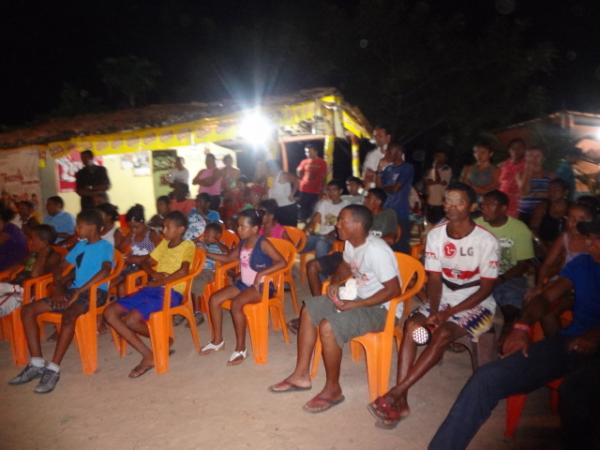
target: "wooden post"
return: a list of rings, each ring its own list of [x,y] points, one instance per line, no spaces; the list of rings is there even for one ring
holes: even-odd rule
[[[327,164],[327,181],[331,181],[333,174],[334,151],[335,141],[335,135],[328,135],[325,137],[324,150],[324,158]]]
[[[360,163],[359,148],[360,150],[359,139],[355,135],[351,135],[351,144],[352,166],[352,170],[353,176],[360,178]]]
[[[282,169],[284,172],[288,172],[289,166],[288,156],[287,151],[287,147],[284,141],[280,140],[279,142],[281,151],[281,161]]]

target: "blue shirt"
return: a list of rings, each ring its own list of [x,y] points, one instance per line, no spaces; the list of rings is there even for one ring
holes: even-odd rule
[[[75,278],[71,286],[73,288],[78,288],[84,285],[100,271],[104,262],[108,262],[113,263],[114,249],[112,245],[103,238],[90,245],[87,240],[79,241],[67,255],[65,259],[68,263],[75,266]],[[99,287],[103,290],[108,290],[108,282]]]
[[[401,184],[401,188],[397,192],[389,194],[384,205],[385,208],[390,208],[394,210],[399,218],[407,218],[410,212],[409,199],[410,191],[412,186],[414,174],[414,170],[412,165],[408,163],[403,163],[399,165],[388,165],[383,171],[381,178],[383,186],[386,187],[396,184]]]
[[[45,216],[44,220],[44,224],[52,226],[57,233],[66,233],[70,235],[74,234],[75,230],[75,221],[72,215],[64,211],[60,211],[60,212],[53,216],[49,215]],[[63,238],[58,238],[57,242],[63,241]]]
[[[206,216],[208,223],[215,223],[220,221],[220,215],[217,211],[213,210],[208,210],[208,212]]]
[[[219,254],[224,254],[220,247],[217,243],[202,243],[205,250],[210,253]],[[204,270],[208,270],[215,271],[216,269],[216,261],[211,258],[207,257],[205,261]]]
[[[568,327],[562,330],[562,334],[569,336],[580,336],[592,328],[596,327],[600,327],[600,263],[595,262],[590,254],[584,254],[575,258],[562,269],[560,276],[569,279],[573,285],[575,292],[575,300],[573,310],[573,321]]]

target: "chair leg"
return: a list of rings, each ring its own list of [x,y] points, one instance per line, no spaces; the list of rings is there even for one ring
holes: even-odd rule
[[[185,317],[188,322],[190,329],[194,346],[197,352],[199,353],[201,348],[199,335],[196,324],[194,315],[191,309],[191,303],[189,303],[190,306],[180,313]],[[172,319],[170,322],[172,323]]]
[[[311,366],[310,375],[311,379],[314,379],[317,375],[322,353],[322,344],[318,333],[313,353],[313,357]]]
[[[79,317],[76,322],[75,329],[75,335],[80,355],[83,372],[87,375],[95,373],[97,366],[97,334],[96,317],[88,313]]]
[[[527,397],[527,395],[523,394],[516,395],[510,396],[506,398],[506,421],[505,436],[512,439],[516,432],[522,411],[524,407]]]
[[[363,352],[364,352],[362,344],[359,343],[351,340],[350,344],[351,354],[353,362],[357,363],[360,362],[363,356]]]
[[[374,348],[367,350],[367,348],[364,348],[366,357],[366,365],[368,381],[369,398],[371,402],[375,400],[378,396],[379,382],[379,377],[378,368],[379,364],[378,357],[379,359],[378,351]],[[353,346],[359,344],[353,343],[350,344]]]
[[[29,359],[29,354],[25,335],[20,313],[21,313],[21,308],[17,308],[5,319],[9,322],[9,326],[11,330],[11,348],[15,365],[26,365]]]
[[[254,358],[256,364],[266,364],[268,359],[268,343],[269,339],[268,326],[268,306],[255,307],[251,309],[247,307],[252,305],[245,306],[245,311],[252,345],[252,350]]]
[[[162,374],[168,371],[169,365],[169,340],[170,328],[167,322],[167,320],[171,318],[162,311],[160,312],[151,313],[148,325],[152,347],[154,360],[155,370],[157,374]]]

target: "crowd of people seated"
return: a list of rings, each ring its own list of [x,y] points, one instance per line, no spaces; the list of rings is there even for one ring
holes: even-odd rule
[[[317,335],[321,341],[326,375],[325,387],[303,405],[306,412],[322,413],[345,400],[339,378],[342,349],[352,338],[384,329],[389,302],[402,292],[395,252],[409,252],[412,229],[410,195],[414,182],[414,169],[385,127],[375,127],[376,148],[366,157],[362,179],[327,180],[327,165],[314,146],[309,146],[296,174],[284,172],[277,161],[267,161],[264,175],[249,182],[229,159],[218,169],[214,155],[206,155],[206,167],[193,178],[199,194],[191,199],[188,176],[170,179],[171,193],[156,200],[156,213],[147,221],[143,206],[135,204],[126,212],[122,229],[118,208],[108,202],[107,194],[92,197],[74,220],[58,196],[48,197],[43,221],[31,200],[0,203],[0,269],[5,277],[0,292],[12,290],[0,313],[5,316],[20,307],[18,287],[25,279],[51,273],[54,278],[52,296],[24,305],[20,310],[30,355],[29,364],[8,383],[18,385],[40,378],[35,393],[52,392],[60,378],[60,363],[73,338],[76,319],[89,309],[89,287],[112,271],[115,249],[125,256],[125,268],[110,285],[101,285],[97,295],[98,306],[105,305],[103,321],[140,353],[141,359],[128,375],[135,379],[154,369],[153,349],[147,345],[149,316],[162,309],[165,285],[190,273],[198,247],[206,253],[204,265],[192,283],[191,298],[197,326],[204,322],[199,301],[215,278],[216,265],[239,262],[239,274],[231,273],[225,287],[209,294],[208,309],[211,339],[200,351],[205,356],[224,349],[222,302],[230,300],[236,343],[226,364],[239,365],[247,358],[245,305],[261,301],[264,277],[285,267],[286,261],[268,238],[292,240],[284,226],[298,226],[307,236],[304,252],[315,252],[306,269],[311,297],[304,298],[299,317],[289,322],[298,339],[298,355],[291,374],[268,389],[277,394],[311,389],[310,366]],[[396,316],[404,321],[394,387],[367,406],[380,428],[393,428],[410,415],[408,391],[438,362],[457,339],[467,337],[474,341],[492,329],[495,317],[502,317],[503,329],[496,337],[501,358],[480,368],[467,382],[429,448],[465,448],[501,398],[530,391],[563,376],[563,392],[580,404],[564,401],[563,420],[569,440],[589,448],[581,430],[593,429],[594,414],[582,415],[577,406],[593,408],[600,396],[590,381],[599,370],[600,326],[600,200],[594,196],[575,196],[569,171],[562,167],[562,178],[554,177],[543,165],[544,152],[517,139],[509,144],[509,159],[495,167],[492,146],[478,142],[473,151],[476,163],[465,168],[456,183],[444,151],[435,151],[432,168],[423,176],[424,212],[429,224],[419,239],[424,246],[422,260],[429,278],[412,311],[403,316],[407,303],[398,305]],[[43,359],[37,316],[50,311],[63,313],[53,358]],[[133,295],[126,290],[126,275],[143,269],[150,281]],[[419,328],[427,328],[431,339],[420,353],[411,335]],[[531,327],[539,321],[547,338],[530,345]],[[184,299],[184,283],[172,288],[171,305],[177,307]],[[230,248],[221,239],[228,228],[236,233],[240,242]],[[560,328],[560,316],[570,310],[573,318],[567,329]],[[346,297],[347,280],[354,280],[354,297]],[[67,248],[64,259],[56,249]],[[265,283],[271,293],[277,286]],[[324,294],[323,281],[330,282]]]

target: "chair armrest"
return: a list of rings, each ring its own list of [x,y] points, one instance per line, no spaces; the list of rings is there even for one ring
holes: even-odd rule
[[[33,299],[38,300],[41,298],[38,293],[38,290],[41,294],[42,285],[45,289],[53,280],[53,274],[46,274],[41,276],[25,280],[23,284],[23,299],[22,304],[24,305],[30,303]]]
[[[132,294],[138,291],[140,288],[148,283],[148,274],[144,271],[140,271],[142,270],[128,274],[125,280],[125,289],[126,295]]]
[[[24,266],[22,265],[17,265],[5,270],[0,272],[0,281],[9,281],[13,279],[18,274],[24,270]]]
[[[285,281],[285,274],[288,268],[284,267],[280,269],[263,277],[262,298],[263,301],[268,301],[269,297],[269,291],[268,287],[270,283],[273,283],[277,293],[280,297],[283,294]]]
[[[225,287],[225,281],[228,270],[235,269],[239,266],[239,260],[235,260],[228,263],[221,263],[217,262],[215,270],[215,276],[216,288],[217,290]]]

